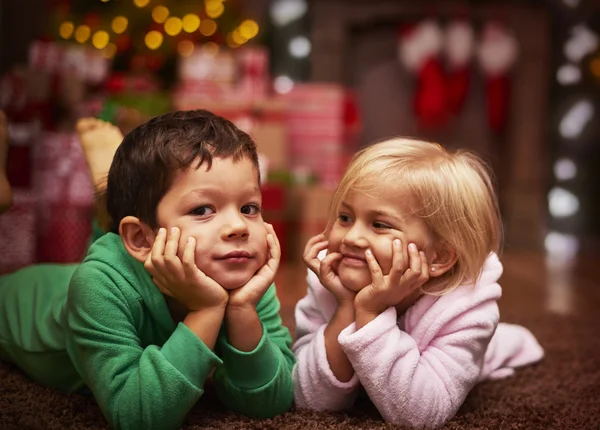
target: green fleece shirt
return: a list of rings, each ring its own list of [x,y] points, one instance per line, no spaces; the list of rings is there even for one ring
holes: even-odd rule
[[[84,261],[78,265],[36,265],[0,278],[0,358],[13,362],[40,383],[65,391],[76,391],[86,387],[91,390],[109,423],[117,429],[172,429],[179,428],[190,409],[202,395],[205,382],[213,368],[216,388],[221,401],[231,410],[253,417],[269,417],[285,412],[293,400],[292,369],[294,362],[289,331],[282,324],[275,287],[271,286],[256,308],[263,325],[263,337],[253,352],[242,352],[230,346],[222,326],[214,353],[182,323],[174,324],[164,298],[141,263],[132,258],[126,251],[119,236],[110,232],[93,243]]]

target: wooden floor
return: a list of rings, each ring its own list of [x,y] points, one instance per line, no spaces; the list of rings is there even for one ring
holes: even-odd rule
[[[573,259],[551,258],[541,252],[523,251],[509,251],[500,256],[505,270],[500,280],[504,295],[500,301],[500,309],[510,315],[550,313],[565,316],[587,316],[598,315],[598,323],[600,323],[600,255],[584,255]],[[295,304],[306,294],[306,269],[301,262],[284,263],[277,274],[276,283],[281,304],[281,314],[284,324],[295,334],[294,310]]]

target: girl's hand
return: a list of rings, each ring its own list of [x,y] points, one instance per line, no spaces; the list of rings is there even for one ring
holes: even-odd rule
[[[339,305],[352,304],[355,298],[356,293],[344,287],[339,278],[333,269],[333,264],[337,261],[341,260],[342,256],[340,253],[329,253],[323,260],[319,260],[318,255],[320,251],[327,249],[328,243],[323,233],[313,237],[308,241],[304,252],[303,259],[308,268],[315,273],[324,287],[334,295]]]
[[[181,260],[177,255],[180,236],[180,230],[173,226],[167,240],[166,230],[163,228],[159,229],[151,252],[145,261],[144,266],[161,292],[174,298],[189,310],[194,311],[220,307],[224,308],[227,304],[229,297],[226,290],[211,278],[206,275],[195,265],[195,238],[189,237],[185,246],[184,252]]]
[[[355,302],[356,309],[369,314],[378,315],[391,306],[395,306],[410,297],[428,281],[429,277],[427,260],[424,252],[418,252],[416,245],[412,243],[408,246],[408,250],[403,249],[400,239],[395,239],[392,244],[392,266],[388,275],[384,276],[379,265],[371,251],[367,250],[365,254],[372,278],[372,283],[357,294]]]
[[[269,258],[259,271],[243,286],[237,289],[229,291],[229,298],[228,309],[248,307],[254,309],[260,300],[273,282],[280,263],[281,253],[280,243],[271,224],[265,223],[267,234],[267,242],[269,253]]]

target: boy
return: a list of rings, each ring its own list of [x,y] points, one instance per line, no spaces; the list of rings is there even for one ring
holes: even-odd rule
[[[217,393],[224,404],[233,410],[254,417],[268,417],[287,411],[293,398],[291,371],[294,362],[289,331],[282,325],[273,280],[281,255],[273,228],[263,222],[256,147],[249,136],[224,119],[204,110],[163,114],[131,131],[119,146],[101,141],[108,131],[101,121],[81,122],[82,142],[96,186],[103,187],[100,172],[116,150],[106,184],[106,203],[111,231],[94,241],[81,265],[37,265],[0,278],[0,357],[16,364],[39,383],[69,392],[89,387],[111,426],[118,428],[178,428],[203,392],[204,383],[213,369]]]

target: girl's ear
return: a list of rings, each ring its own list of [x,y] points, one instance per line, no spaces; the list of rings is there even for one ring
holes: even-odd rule
[[[435,252],[432,260],[429,266],[429,273],[430,277],[437,277],[442,275],[452,268],[457,261],[458,257],[455,251],[451,248],[445,245],[443,245],[439,250]]]
[[[125,247],[127,251],[132,257],[141,262],[145,262],[153,247],[155,236],[154,232],[148,225],[141,221],[136,217],[128,216],[123,218],[119,226],[119,232]]]

